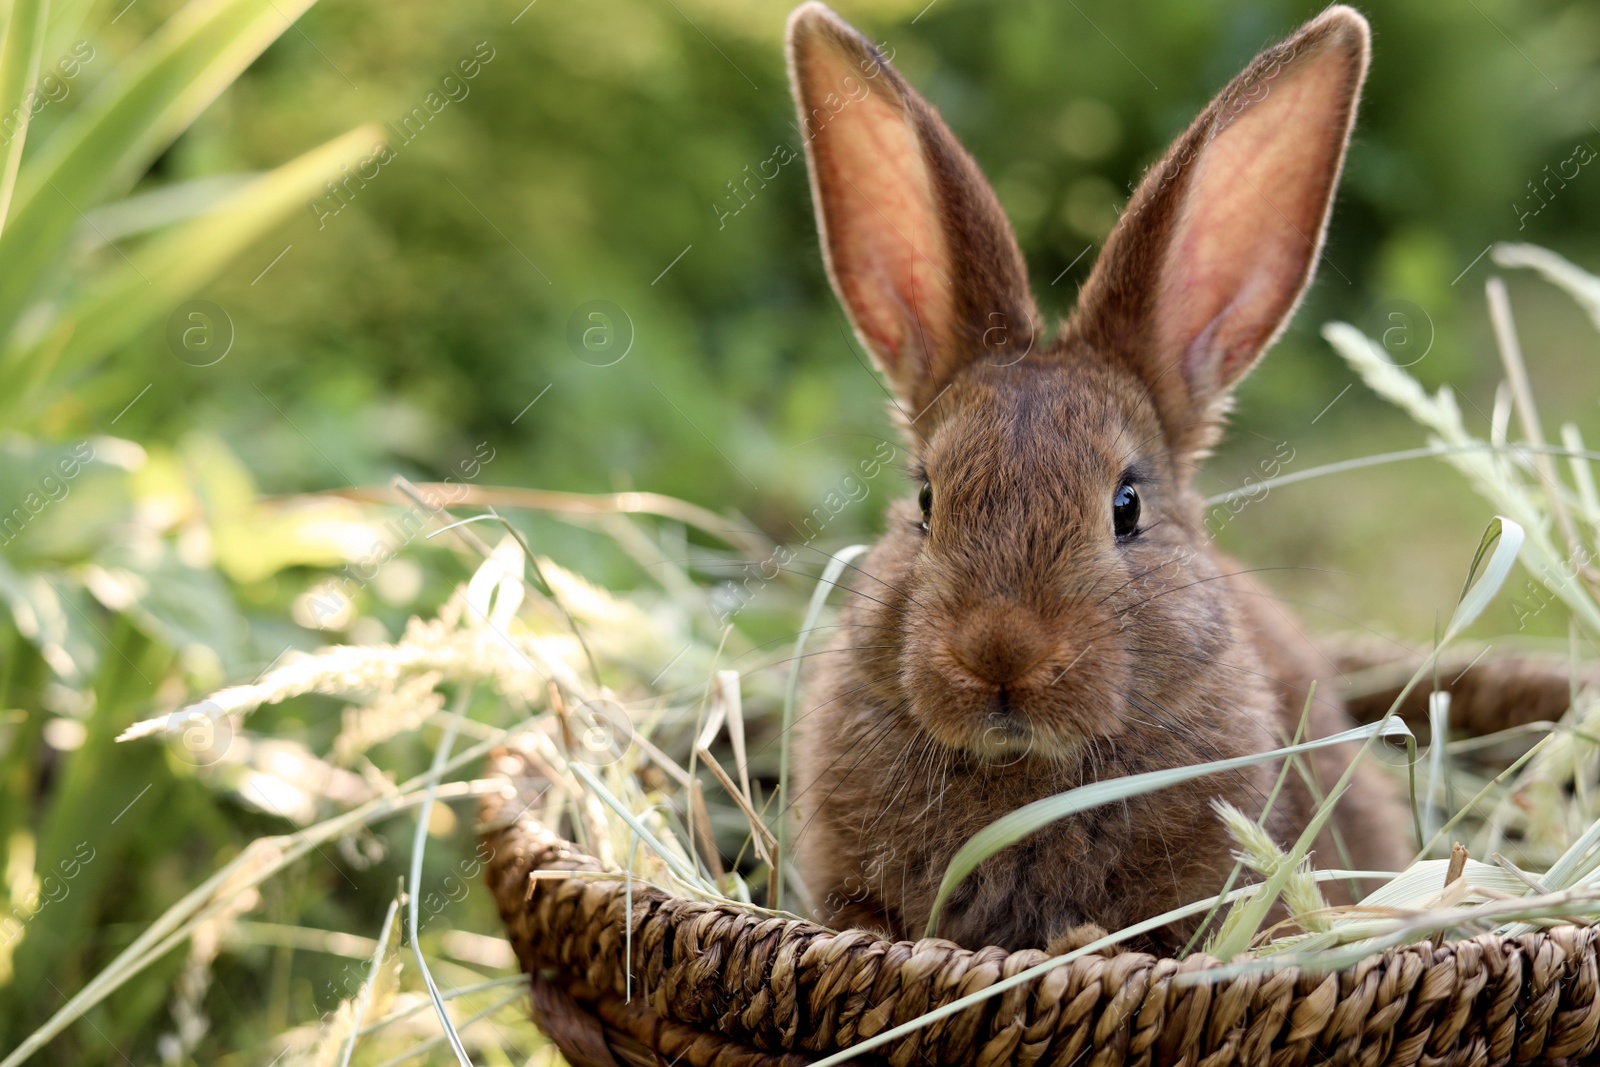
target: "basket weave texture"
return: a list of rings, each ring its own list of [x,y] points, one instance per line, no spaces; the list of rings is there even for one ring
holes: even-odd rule
[[[527,814],[509,781],[527,775],[519,757],[502,754],[493,769],[509,778],[505,795],[485,798],[482,837],[493,850],[486,877],[521,965],[532,981],[532,1016],[575,1067],[800,1067],[1046,961],[1043,951],[966,950],[946,940],[889,941],[862,931],[834,932],[810,922],[766,917],[727,906],[677,898],[640,883],[627,881],[602,877],[600,864]],[[1511,939],[1488,935],[1436,946],[1426,942],[1384,951],[1336,973],[1310,973],[1291,968],[1178,985],[1176,976],[1219,966],[1212,958],[1165,959],[1139,953],[1082,957],[854,1059],[854,1063],[900,1067],[1117,1067],[1124,1064],[1211,1067],[1345,1064],[1443,1067],[1600,1063],[1600,976],[1596,928],[1568,925]]]

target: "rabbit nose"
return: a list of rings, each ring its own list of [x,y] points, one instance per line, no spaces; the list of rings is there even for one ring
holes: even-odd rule
[[[1019,605],[1005,604],[978,610],[970,614],[950,644],[951,660],[974,680],[1001,690],[1014,686],[1025,678],[1048,657],[1049,644],[1041,631],[1042,627],[1031,611]]]

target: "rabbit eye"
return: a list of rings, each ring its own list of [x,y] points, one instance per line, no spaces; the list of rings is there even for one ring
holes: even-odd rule
[[[1140,515],[1140,502],[1139,497],[1133,485],[1124,481],[1116,491],[1113,500],[1113,520],[1114,532],[1118,538],[1127,538],[1137,534]]]
[[[933,492],[931,483],[924,482],[919,493],[918,500],[922,515],[922,528],[924,532],[928,530],[933,500]]]

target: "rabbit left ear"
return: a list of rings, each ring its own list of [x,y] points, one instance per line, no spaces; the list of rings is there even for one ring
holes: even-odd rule
[[[1107,355],[1133,365],[1150,389],[1174,448],[1194,451],[1209,446],[1230,391],[1282,330],[1314,272],[1367,65],[1369,33],[1365,18],[1349,7],[1335,5],[1283,43],[1264,52],[1221,92],[1137,188],[1083,290],[1073,328],[1079,338]]]
[[[829,277],[859,336],[914,416],[928,408],[961,368],[980,356],[1005,366],[1032,348],[1036,318],[1022,256],[998,200],[971,158],[961,147],[934,109],[901,78],[874,46],[819,2],[799,6],[790,19],[788,37],[791,76],[804,134],[815,205]]]

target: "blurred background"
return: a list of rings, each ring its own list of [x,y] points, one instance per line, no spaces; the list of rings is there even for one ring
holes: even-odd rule
[[[80,0],[53,5],[39,75],[56,79],[33,117],[0,261],[5,501],[49,498],[0,549],[0,592],[8,602],[0,712],[0,895],[34,900],[50,854],[70,852],[85,821],[108,825],[97,860],[0,952],[0,1052],[41,1023],[156,914],[255,834],[284,829],[274,813],[224,807],[162,748],[110,745],[116,731],[229,683],[250,680],[288,648],[392,636],[470,573],[447,549],[414,544],[339,611],[320,613],[308,595],[370,544],[370,514],[310,491],[386,488],[393,477],[584,492],[670,493],[784,540],[890,431],[883,392],[856,358],[821,266],[802,158],[751,191],[743,182],[784,144],[799,152],[780,45],[789,3],[746,0],[547,0],[444,4],[358,0],[305,4]],[[1276,460],[1286,473],[1424,444],[1417,427],[1367,392],[1318,334],[1329,319],[1361,325],[1429,388],[1449,384],[1482,434],[1502,375],[1483,304],[1492,241],[1543,243],[1592,272],[1600,268],[1600,25],[1600,5],[1552,0],[1386,3],[1365,6],[1375,31],[1371,74],[1319,277],[1289,332],[1242,389],[1228,443],[1200,477],[1217,494]],[[1253,54],[1319,10],[1304,2],[842,0],[838,5],[938,108],[991,177],[1023,245],[1041,309],[1064,317],[1140,172]],[[1448,469],[1423,459],[1277,488],[1219,525],[1223,546],[1259,566],[1315,631],[1370,627],[1425,643],[1452,606],[1490,510]],[[216,964],[203,1036],[182,1039],[170,992],[186,964],[177,952],[91,1015],[115,1041],[78,1022],[37,1062],[269,1062],[241,1050],[331,1008],[326,978],[266,936]],[[1600,341],[1579,309],[1542,281],[1507,277],[1530,372],[1549,427],[1571,419],[1599,440]],[[178,53],[248,8],[258,46],[237,52],[238,79],[201,80],[145,131],[95,158],[85,115],[128,123],[109,103],[155,48]],[[375,923],[394,879],[349,893],[329,866],[266,887],[264,908],[331,930]],[[614,540],[547,516],[516,517],[534,547],[599,585],[627,591],[650,578]],[[202,228],[254,179],[366,124],[245,226]],[[814,543],[831,550],[871,536],[901,477],[890,469]],[[787,601],[766,601],[743,621],[755,639],[793,632]],[[315,702],[279,710],[274,730],[318,736]],[[101,171],[75,186],[49,168],[65,160]],[[145,781],[156,783],[124,825],[109,821]],[[1555,608],[1530,620],[1529,633],[1565,634]],[[60,463],[87,441],[95,457],[69,478]],[[1517,629],[1503,602],[1482,626]],[[492,930],[484,901],[459,906]]]
[[[160,323],[127,340],[105,363],[51,395],[36,424],[54,438],[103,429],[148,382],[154,384],[115,429],[149,448],[179,448],[199,434],[220,440],[269,492],[383,483],[393,472],[440,477],[483,440],[497,450],[491,482],[559,489],[651,489],[738,511],[779,537],[887,430],[883,396],[850,354],[821,267],[802,162],[789,164],[743,209],[731,188],[795,136],[779,41],[788,4],[540,3],[518,7],[316,4],[151,166],[143,187],[265,168],[364,122],[401,123],[484,40],[496,57],[355,195],[298,212],[201,292],[231,317],[236,339],[226,360],[200,369],[174,360]],[[1207,479],[1229,489],[1281,440],[1292,443],[1294,468],[1421,443],[1406,421],[1355,389],[1312,423],[1353,379],[1317,335],[1329,318],[1389,330],[1398,311],[1424,383],[1449,383],[1486,413],[1499,375],[1481,299],[1492,240],[1532,240],[1595,267],[1600,201],[1587,167],[1542,210],[1530,189],[1586,141],[1600,148],[1600,11],[1585,4],[1373,8],[1376,53],[1320,277],[1286,338],[1240,393],[1238,427]],[[1137,175],[1252,54],[1316,10],[1316,4],[982,5],[942,1],[843,7],[939,108],[993,180],[1027,254],[1042,310],[1064,316]],[[1456,565],[1426,533],[1455,526],[1449,480],[1427,465],[1311,483],[1244,512],[1222,536],[1258,560],[1281,539],[1303,562],[1360,566],[1347,581],[1314,580],[1334,607],[1405,629],[1431,629],[1433,579],[1456,582]],[[1526,348],[1557,415],[1594,416],[1595,343],[1563,298],[1534,282],[1517,293]],[[593,299],[620,307],[634,335],[627,358],[602,368],[574,357],[565,336],[572,313]],[[85,26],[102,55],[79,75],[84,94],[164,13],[139,4],[116,25]],[[872,531],[881,497],[839,516],[837,539]]]

